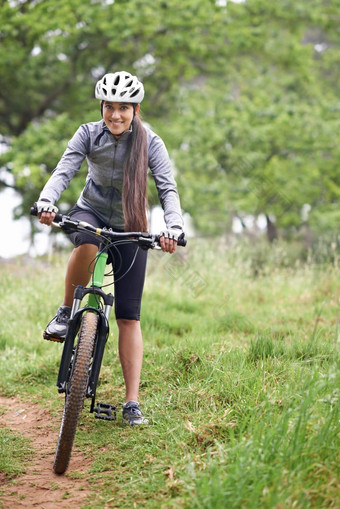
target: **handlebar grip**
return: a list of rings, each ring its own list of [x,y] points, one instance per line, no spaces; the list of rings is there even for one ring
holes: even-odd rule
[[[53,220],[54,223],[59,223],[63,221],[63,217],[65,217],[61,214],[59,213],[58,212]]]
[[[34,203],[34,206],[30,208],[30,215],[34,216],[38,216],[36,215],[38,214],[36,205]]]
[[[63,218],[63,216],[64,215],[57,213],[54,219],[53,218],[53,222],[58,223],[62,222]],[[34,206],[30,208],[30,215],[35,216],[39,215],[38,214],[38,211],[35,203]]]

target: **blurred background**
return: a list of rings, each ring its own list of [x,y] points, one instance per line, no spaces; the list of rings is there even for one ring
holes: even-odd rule
[[[99,102],[94,99],[94,84],[104,73],[125,70],[137,75],[144,83],[146,94],[142,107],[144,121],[164,139],[172,160],[186,221],[186,230],[192,235],[233,239],[246,236],[271,244],[278,239],[300,243],[306,250],[323,235],[330,235],[336,244],[339,219],[340,174],[338,170],[340,158],[340,92],[339,77],[340,55],[340,0],[134,0],[5,0],[0,3],[0,208],[2,222],[1,259],[26,254],[42,254],[65,241],[62,235],[52,235],[29,216],[29,210],[65,149],[68,141],[81,123],[100,120]],[[65,213],[75,201],[85,181],[86,162],[57,205]],[[157,230],[162,220],[154,185],[150,178],[149,196],[151,228]]]

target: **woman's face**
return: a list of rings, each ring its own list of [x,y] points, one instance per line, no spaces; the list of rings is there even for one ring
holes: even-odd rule
[[[112,102],[104,101],[103,108],[103,118],[106,125],[112,134],[117,136],[121,134],[129,129],[134,115],[134,109],[131,103],[124,103]],[[136,114],[137,114],[141,106],[137,105],[135,109]]]

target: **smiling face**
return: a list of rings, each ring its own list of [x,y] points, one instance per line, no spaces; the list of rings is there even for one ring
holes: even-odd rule
[[[103,118],[106,125],[110,131],[113,135],[117,136],[121,134],[129,129],[134,116],[134,109],[132,103],[124,103],[112,102],[104,101],[103,106]],[[140,108],[138,104],[135,108],[135,112],[137,115]]]

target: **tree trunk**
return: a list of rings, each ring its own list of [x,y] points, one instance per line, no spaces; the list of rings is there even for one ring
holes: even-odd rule
[[[272,243],[278,238],[278,232],[277,228],[275,224],[266,213],[267,227],[267,237],[269,242]]]

